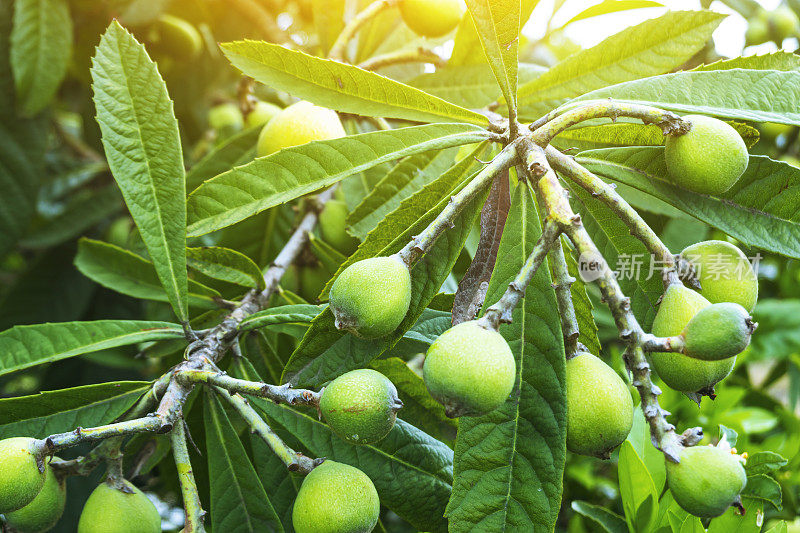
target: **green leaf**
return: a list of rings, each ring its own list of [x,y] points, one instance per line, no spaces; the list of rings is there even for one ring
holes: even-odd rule
[[[99,284],[117,292],[137,298],[167,302],[168,297],[159,281],[155,268],[151,262],[132,252],[105,242],[82,238],[78,244],[78,252],[75,258],[75,265],[82,274]],[[220,298],[218,292],[195,281],[190,280],[188,298],[190,306],[208,309],[217,307],[215,298]]]
[[[757,499],[770,504],[779,512],[782,508],[782,493],[780,484],[773,478],[764,474],[757,474],[753,475],[748,475],[747,484],[741,494],[753,499]]]
[[[717,61],[713,63],[698,66],[691,70],[696,71],[706,71],[727,70],[736,68],[758,70],[776,70],[783,71],[800,70],[800,57],[793,53],[780,50],[776,52],[760,55],[753,55]]]
[[[411,269],[411,303],[405,318],[393,333],[377,340],[362,340],[335,328],[332,312],[328,308],[316,318],[284,369],[283,380],[306,386],[320,385],[346,371],[362,367],[398,342],[407,330],[411,329],[423,315],[426,308],[450,274],[482,205],[488,190],[464,207],[454,224]],[[392,241],[375,255],[387,256],[397,252],[410,240],[410,236],[419,232],[436,217],[450,197],[442,200],[437,207],[420,216],[420,210],[416,210],[416,220],[400,234],[395,233]],[[357,257],[367,243],[362,243],[356,253],[351,256],[342,268]],[[462,176],[461,165],[456,165],[455,175]]]
[[[453,66],[449,64],[445,68],[439,69],[432,73],[424,73],[407,83],[426,92],[467,108],[481,109],[496,101],[501,94],[499,87],[492,74],[491,67],[485,64]],[[546,69],[538,65],[522,63],[519,67],[518,74],[518,83],[523,84],[540,76]]]
[[[206,452],[210,477],[210,519],[213,530],[236,533],[262,531],[266,528],[271,531],[283,531],[282,525],[234,428],[216,396],[208,392],[204,398],[204,416],[206,440]]]
[[[335,183],[347,177],[383,163],[417,153],[478,142],[487,138],[488,132],[472,126],[452,124],[435,124],[371,132],[327,141],[319,141],[283,150],[240,167],[233,169],[205,182],[190,195],[188,203],[190,225],[189,230],[192,236],[201,235],[232,224],[274,206]]]
[[[384,375],[394,384],[403,403],[403,407],[399,414],[402,419],[432,436],[438,440],[445,442],[452,442],[455,437],[457,425],[455,420],[448,418],[444,412],[444,407],[432,398],[422,378],[410,368],[406,362],[397,357],[373,360],[370,366]]]
[[[518,61],[519,36],[521,21],[521,0],[466,0],[474,24],[478,32],[485,55],[510,109],[516,110],[517,77]]]
[[[199,161],[190,168],[186,174],[186,189],[192,191],[205,181],[234,167],[250,162],[255,156],[255,148],[261,128],[251,128],[227,138],[217,145]]]
[[[321,422],[313,410],[296,410],[288,406],[252,397],[251,404],[301,441],[311,454],[351,465],[358,468],[368,475],[375,485],[382,503],[420,531],[447,532],[447,524],[443,516],[445,506],[451,490],[453,452],[447,446],[399,419],[388,436],[374,444],[355,446],[334,435],[327,425]],[[252,373],[245,370],[240,364],[236,370],[237,378],[254,379]]]
[[[716,13],[700,11],[670,11],[660,17],[643,22],[610,37],[595,46],[572,55],[535,80],[520,87],[518,93],[521,116],[536,118],[568,99],[610,85],[668,72],[684,63],[704,46],[723,17]]]
[[[23,436],[41,438],[54,434],[73,430],[77,427],[92,427],[112,422],[130,408],[139,399],[149,386],[149,382],[133,381],[123,381],[98,384],[53,391],[46,391],[31,395],[13,398],[0,399],[0,439],[16,436]]]
[[[74,238],[107,219],[119,211],[123,205],[118,188],[113,184],[100,189],[85,189],[78,192],[71,197],[63,212],[38,226],[21,241],[23,245],[29,247],[46,247],[53,246]]]
[[[719,424],[719,441],[723,441],[727,443],[731,448],[735,447],[738,439],[738,433],[734,430],[725,426],[726,425]]]
[[[483,50],[483,43],[472,13],[467,12],[461,21],[457,29],[454,42],[453,52],[447,66],[473,65],[483,63],[487,57]],[[519,20],[512,22],[518,29],[524,26],[530,17],[533,10],[538,3],[538,0],[522,0],[521,7],[514,10],[520,13]]]
[[[395,210],[403,200],[414,194],[452,167],[456,152],[456,148],[422,153],[407,157],[401,161],[379,182],[374,187],[371,193],[346,217],[350,232],[361,239],[365,239],[367,235],[389,213]]]
[[[264,289],[265,283],[261,270],[250,258],[239,252],[228,248],[212,246],[212,247],[187,248],[186,253],[188,265],[209,277],[247,287],[254,287],[260,290]]]
[[[173,310],[182,322],[188,321],[188,302],[185,248],[186,244],[186,225],[185,174],[178,126],[166,86],[142,45],[114,20],[101,38],[91,69],[97,118],[109,166],[142,237]]]
[[[51,102],[67,72],[72,49],[73,28],[68,5],[66,0],[14,0],[13,29],[11,35],[11,50],[10,59],[16,88],[17,102],[25,115],[35,115]]]
[[[591,6],[574,16],[561,26],[561,29],[574,22],[607,14],[644,8],[655,7],[664,7],[661,3],[650,0],[604,0],[599,3]]]
[[[322,56],[327,56],[330,48],[345,25],[344,21],[345,9],[347,2],[344,0],[312,0],[311,3],[313,14],[314,27],[319,38],[320,51]]]
[[[800,125],[800,112],[795,104],[800,97],[800,71],[759,70],[733,69],[729,70],[680,72],[631,81],[589,92],[574,101],[592,100],[610,98],[653,106],[680,113],[700,113],[730,119]]]
[[[483,126],[488,124],[488,119],[480,114],[450,103],[404,84],[354,66],[331,60],[314,57],[279,45],[261,41],[236,41],[222,44],[223,51],[232,64],[245,74],[277,90],[284,90],[298,97],[335,110],[365,116],[375,116],[423,122],[457,121]]]
[[[748,475],[765,474],[773,471],[778,470],[787,465],[788,461],[778,454],[770,451],[761,451],[749,456],[745,465],[745,469]]]
[[[628,533],[628,528],[624,518],[603,507],[583,501],[573,501],[571,507],[574,511],[590,519],[599,526],[607,533]]]
[[[649,425],[645,419],[642,409],[637,408],[634,413],[633,424],[631,431],[626,440],[632,445],[638,456],[642,461],[650,475],[657,493],[661,493],[664,489],[666,481],[666,467],[663,453],[655,447],[652,443]]]
[[[788,533],[788,526],[786,521],[781,520],[776,524],[772,527],[765,532],[767,533]]]
[[[180,325],[164,322],[124,320],[99,320],[90,322],[70,322],[15,326],[0,333],[0,375],[37,365],[109,348],[149,341],[175,338],[184,336]]]
[[[289,323],[299,323],[308,324],[327,306],[322,306],[307,304],[297,304],[295,305],[278,306],[269,308],[249,316],[242,321],[239,328],[242,332],[260,328]]]
[[[501,326],[500,332],[508,342],[515,356],[517,375],[514,391],[502,406],[481,417],[460,418],[456,445],[453,493],[447,508],[451,532],[470,531],[553,531],[561,504],[566,432],[565,383],[565,356],[556,300],[548,267],[543,264],[527,289],[525,297],[515,310],[512,324]],[[527,186],[519,184],[514,192],[484,308],[498,301],[529,255],[541,233],[536,207]]]
[[[680,210],[736,238],[746,245],[757,247],[790,257],[800,258],[800,197],[797,193],[800,188],[800,169],[786,163],[772,160],[763,156],[751,156],[748,168],[736,184],[719,198],[695,193],[670,185],[662,148],[640,147],[595,150],[583,152],[576,159],[585,167],[600,176],[629,186],[650,196],[668,203]]]
[[[651,504],[658,502],[658,494],[652,478],[643,462],[631,442],[626,440],[620,447],[618,470],[620,491],[626,520],[632,531],[648,531],[656,516],[656,507]]]

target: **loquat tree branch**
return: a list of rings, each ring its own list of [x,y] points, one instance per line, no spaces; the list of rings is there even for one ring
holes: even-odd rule
[[[376,0],[352,18],[345,26],[330,49],[329,58],[340,61],[345,61],[346,49],[348,44],[355,36],[364,24],[384,11],[399,3],[399,0]]]
[[[297,452],[283,442],[256,411],[251,407],[245,398],[238,394],[229,392],[224,388],[212,386],[213,390],[230,404],[250,426],[252,432],[265,442],[286,466],[289,471],[307,475],[325,459],[314,459]]]
[[[185,428],[185,423],[181,420],[175,426],[170,435],[173,454],[179,479],[186,519],[183,531],[187,533],[201,533],[205,532],[203,521],[205,514],[200,499],[193,473],[187,443]]]
[[[421,257],[430,250],[438,237],[447,229],[453,227],[453,221],[467,204],[474,199],[492,184],[496,174],[514,165],[517,159],[516,150],[512,144],[504,148],[501,152],[478,173],[471,180],[463,189],[453,196],[438,216],[418,235],[414,236],[406,246],[398,252],[398,256],[409,268]]]
[[[177,379],[184,380],[193,383],[202,383],[224,389],[231,393],[237,393],[269,399],[277,403],[282,403],[295,406],[300,405],[315,407],[319,406],[320,393],[305,389],[294,389],[289,383],[278,386],[265,383],[244,380],[231,377],[220,371],[212,370],[188,370],[177,374]]]
[[[432,50],[421,47],[414,49],[396,51],[370,58],[357,65],[359,67],[365,70],[377,70],[392,65],[410,63],[431,63],[438,67],[442,67],[446,64],[445,60]]]
[[[544,150],[530,139],[524,138],[518,143],[525,170],[532,181],[542,188],[541,192],[548,218],[560,224],[560,229],[568,236],[579,253],[588,255],[597,261],[599,268],[597,281],[605,303],[609,306],[622,339],[627,345],[624,361],[633,378],[633,384],[639,392],[643,412],[650,428],[651,438],[654,446],[662,451],[669,460],[678,463],[683,439],[676,434],[674,426],[666,420],[667,412],[660,407],[658,400],[661,391],[650,379],[650,368],[644,354],[644,343],[648,338],[631,311],[630,300],[623,293],[612,271],[583,226],[580,216],[574,213],[565,198],[565,192],[549,164]]]
[[[571,289],[572,285],[576,280],[569,273],[560,237],[549,252],[549,263],[553,276],[553,286],[555,291],[564,340],[566,356],[568,359],[575,356],[578,352],[580,331],[572,298]]]

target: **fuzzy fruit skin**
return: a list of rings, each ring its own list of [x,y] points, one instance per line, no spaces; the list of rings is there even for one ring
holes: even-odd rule
[[[322,394],[319,407],[323,417],[333,431],[343,439],[355,444],[367,444],[377,442],[385,437],[395,424],[397,411],[403,405],[392,382],[379,372],[369,369],[361,369],[348,372],[338,377],[325,387]]]
[[[738,456],[725,449],[712,446],[695,446],[683,449],[680,456],[680,463],[666,462],[667,482],[674,498],[681,508],[693,515],[700,517],[715,517],[723,514],[746,485],[747,479],[745,471]]]
[[[653,352],[650,356],[653,367],[666,385],[675,390],[690,393],[708,390],[730,373],[735,363],[735,357],[716,361],[703,361],[678,353],[669,353]],[[670,285],[663,298],[653,322],[652,333],[657,336],[663,337],[679,335],[696,313],[711,304],[703,296],[681,285]]]
[[[370,533],[378,522],[380,503],[376,489],[368,476],[358,469],[348,465],[327,460],[314,469],[304,479],[295,501],[292,516],[293,525],[296,533]]]
[[[630,432],[633,421],[633,403],[629,389],[617,373],[600,359],[588,352],[581,352],[566,362],[567,428],[567,448],[574,453],[604,458],[608,458],[610,452],[624,441]]]
[[[688,323],[683,333],[686,342],[685,354],[690,357],[707,361],[715,361],[732,357],[739,354],[749,345],[753,326],[752,319],[747,311],[739,304],[726,302],[711,305],[699,311]]]
[[[36,439],[21,437],[14,437],[0,441],[0,513],[5,514],[22,508],[32,502],[42,488],[46,477],[45,473],[40,472],[35,457],[31,450]]]
[[[301,145],[314,141],[334,139],[344,137],[346,133],[337,114],[332,110],[320,107],[306,101],[300,101],[285,108],[271,119],[264,127],[259,136],[257,147],[257,156],[264,157],[285,148]]]
[[[409,308],[411,296],[411,282],[409,268],[397,256],[369,258],[355,263],[347,267],[338,277],[332,285],[329,296],[330,306],[335,318],[337,328],[347,330],[360,337],[367,339],[379,338],[392,332],[400,325]]]
[[[282,111],[282,108],[272,103],[261,101],[255,103],[253,109],[245,116],[245,126],[248,128],[253,128],[259,126],[263,126],[271,120],[275,116]]]
[[[416,34],[427,37],[440,37],[447,34],[456,28],[464,14],[464,6],[461,0],[401,0],[399,8],[404,21]]]
[[[64,480],[59,480],[55,475],[52,468],[48,465],[46,469],[44,485],[34,500],[24,507],[16,511],[10,512],[5,514],[6,521],[19,533],[41,533],[49,530],[57,523],[64,511],[66,500],[66,485]]]
[[[481,416],[502,405],[512,392],[516,378],[516,363],[510,347],[500,333],[483,327],[475,319],[453,326],[437,338],[430,346],[423,365],[423,378],[431,396],[444,406],[446,415],[452,418],[463,416]]]
[[[141,491],[126,480],[122,481],[129,492],[124,492],[111,486],[107,483],[101,483],[91,494],[84,507],[79,520],[78,533],[158,533],[162,532],[160,516],[154,505]]]
[[[348,213],[347,205],[342,200],[328,200],[319,216],[319,223],[322,235],[325,241],[343,254],[347,256],[351,255],[356,249],[359,243],[357,239],[346,232],[346,220]]]
[[[684,249],[680,254],[686,259],[690,261],[695,268],[698,280],[701,285],[701,294],[712,303],[732,302],[737,303],[750,312],[754,309],[758,296],[758,280],[750,262],[743,252],[737,247],[725,241],[711,240],[694,244]]]
[[[729,125],[717,119],[698,115],[689,115],[682,117],[693,125],[688,133],[678,136],[670,136],[666,138],[665,154],[667,166],[672,182],[685,189],[703,194],[718,195],[730,189],[746,170],[749,160],[747,148],[739,133]]]

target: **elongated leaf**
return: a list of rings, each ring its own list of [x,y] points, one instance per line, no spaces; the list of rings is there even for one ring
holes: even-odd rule
[[[284,380],[290,380],[294,384],[317,386],[349,370],[362,367],[398,342],[404,333],[424,317],[423,312],[448,277],[487,195],[482,194],[465,206],[451,229],[441,236],[426,255],[411,268],[411,303],[405,318],[394,332],[382,338],[374,340],[359,339],[348,333],[344,333],[335,327],[332,313],[328,308],[316,318],[284,369]],[[400,250],[409,240],[408,232],[419,232],[439,213],[431,210],[424,217],[419,217],[414,225],[396,238],[377,255],[390,255]]]
[[[244,319],[240,325],[240,330],[245,331],[286,323],[309,323],[327,306],[322,306],[307,304],[297,304],[295,305],[289,305],[272,307],[251,315]]]
[[[165,84],[143,46],[114,20],[101,38],[91,69],[97,118],[108,163],[142,237],[173,310],[182,322],[188,320],[188,300],[185,250],[186,232],[185,172],[177,122]]]
[[[465,107],[479,109],[497,101],[501,94],[500,89],[492,74],[491,68],[487,65],[475,65],[449,66],[431,73],[425,73],[407,82],[411,85],[429,93]],[[518,83],[523,84],[536,78],[547,70],[539,65],[520,63],[518,69]]]
[[[661,3],[650,0],[604,0],[599,3],[591,6],[585,9],[570,19],[562,25],[562,28],[577,21],[617,12],[653,7],[664,7]]]
[[[582,501],[573,501],[571,505],[572,509],[578,513],[590,519],[601,527],[607,533],[626,533],[629,531],[625,520],[620,516],[605,508]]]
[[[422,153],[411,156],[401,161],[375,186],[370,194],[348,215],[347,220],[351,233],[362,239],[389,213],[399,206],[402,201],[420,190],[426,185],[438,177],[452,166],[455,155],[456,148],[439,151]]]
[[[15,436],[42,438],[52,434],[74,430],[79,427],[92,427],[112,422],[130,408],[147,389],[150,383],[138,381],[123,381],[98,384],[53,391],[47,391],[32,395],[0,400],[0,439]]]
[[[35,115],[51,102],[67,72],[72,48],[73,29],[67,0],[14,0],[14,23],[11,35],[11,62],[16,88],[17,102],[25,115]]]
[[[447,65],[455,66],[481,64],[486,59],[486,55],[482,53],[483,44],[477,26],[475,22],[473,13],[467,12],[460,22],[456,32],[453,52]],[[538,0],[522,0],[521,7],[516,9],[521,12],[519,19],[515,24],[518,28],[522,28],[529,19],[534,8],[538,4]]]
[[[800,70],[800,57],[793,53],[780,50],[773,53],[758,55],[753,55],[717,61],[713,63],[701,65],[691,70],[698,71],[727,70],[737,68],[759,70],[779,70],[783,71]]]
[[[153,264],[149,261],[131,252],[108,243],[84,238],[79,241],[78,253],[75,258],[75,265],[80,272],[97,283],[110,289],[136,298],[168,302],[168,297],[160,283]],[[209,308],[216,307],[215,297],[220,297],[218,292],[192,280],[189,284],[189,304],[194,307]]]
[[[644,463],[629,440],[622,442],[619,454],[619,464],[618,468],[620,492],[625,512],[625,517],[632,531],[648,531],[657,516],[655,512],[658,500],[658,493],[651,477]]]
[[[261,128],[251,128],[225,139],[186,172],[186,189],[191,192],[203,182],[234,167],[250,162],[255,156],[255,147]]]
[[[197,248],[188,248],[186,252],[188,265],[212,278],[225,281],[247,287],[254,287],[260,290],[264,288],[265,284],[263,276],[260,269],[249,257],[232,249],[221,247],[201,247]]]
[[[473,126],[449,124],[435,124],[366,133],[333,140],[314,142],[280,151],[267,157],[257,159],[251,163],[234,169],[209,180],[192,192],[188,204],[191,235],[196,236],[230,225],[271,207],[333,184],[344,178],[383,163],[421,152],[478,142],[488,137],[486,132]]]
[[[623,183],[651,196],[669,203],[684,212],[731,235],[744,243],[790,257],[800,258],[800,197],[797,193],[800,188],[800,171],[797,167],[762,156],[751,156],[749,166],[738,182],[719,198],[695,193],[670,185],[662,148],[644,147],[595,150],[581,153],[577,160],[590,170],[606,178]]]
[[[332,433],[327,425],[320,421],[315,412],[306,409],[302,411],[253,397],[251,403],[284,429],[292,433],[313,455],[352,465],[363,471],[374,483],[383,504],[421,531],[447,532],[447,524],[443,516],[445,505],[451,489],[453,452],[447,446],[411,425],[399,419],[386,438],[374,444],[354,446]],[[234,370],[238,377],[253,379],[251,372],[240,365]]]
[[[708,12],[681,12],[675,11],[634,26],[608,38],[595,46],[572,55],[535,80],[520,87],[518,93],[520,112],[522,116],[535,118],[555,107],[565,100],[599,88],[648,76],[663,74],[681,65],[704,46],[723,17],[719,14]]]
[[[403,403],[403,407],[400,415],[404,420],[439,440],[451,443],[455,438],[457,425],[455,420],[446,417],[443,406],[433,399],[428,391],[422,378],[413,371],[402,359],[395,357],[376,359],[371,363],[371,367],[386,376],[394,384]]]
[[[553,532],[561,503],[562,481],[566,453],[565,362],[563,342],[556,301],[546,263],[538,271],[513,315],[513,323],[500,327],[500,332],[508,342],[515,356],[517,376],[514,390],[504,405],[481,417],[465,417],[460,419],[454,460],[455,472],[453,491],[447,510],[451,532],[472,531],[522,531]],[[499,299],[532,250],[541,232],[534,202],[527,187],[519,185],[514,192],[486,302],[490,305]]]
[[[632,102],[642,103],[681,113],[701,113],[729,119],[761,122],[765,121],[783,124],[800,125],[800,115],[796,103],[800,97],[800,71],[752,70],[735,68],[727,70],[678,72],[619,84],[587,93],[576,100],[585,100],[611,98]]]
[[[71,322],[16,326],[0,333],[0,375],[40,364],[59,360],[104,349],[142,342],[182,337],[184,332],[179,325],[166,322],[115,320],[101,320],[90,322]]]
[[[212,526],[215,531],[238,532],[283,531],[283,527],[235,430],[218,400],[213,394],[207,393],[204,399],[204,415],[211,500],[210,517]]]
[[[487,126],[488,121],[485,116],[440,99],[409,86],[382,76],[340,62],[318,58],[271,43],[260,41],[237,41],[223,44],[222,49],[230,61],[245,74],[275,89],[282,90],[319,105],[340,111],[361,115],[403,119],[422,122],[455,121]]]
[[[466,0],[474,23],[479,35],[485,55],[499,85],[506,101],[511,109],[516,109],[517,75],[518,61],[519,36],[521,21],[522,0]]]

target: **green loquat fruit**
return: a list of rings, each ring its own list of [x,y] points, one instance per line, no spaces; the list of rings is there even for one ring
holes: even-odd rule
[[[462,0],[401,0],[400,5],[400,12],[405,23],[417,34],[426,37],[441,37],[453,31],[461,20],[464,14],[465,8]]]
[[[453,326],[437,338],[428,349],[423,367],[423,377],[431,396],[444,406],[446,415],[452,418],[463,416],[481,416],[502,405],[512,392],[516,378],[516,365],[512,350],[499,332],[481,326],[476,319]]]
[[[755,328],[755,324],[747,311],[739,304],[726,302],[711,305],[700,310],[688,323],[683,333],[685,340],[685,355],[707,361],[715,361],[735,356],[742,352],[749,344],[751,335]]]
[[[411,281],[409,269],[397,256],[370,258],[356,262],[344,269],[334,282],[329,293],[330,307],[335,318],[336,327],[341,330],[346,330],[362,338],[372,339],[384,336],[395,330],[403,320],[410,306],[411,294]]]
[[[624,441],[630,432],[633,421],[633,403],[629,389],[617,373],[600,359],[588,352],[580,352],[566,362],[567,428],[567,448],[574,453],[604,458],[608,458],[610,452]]]
[[[344,201],[334,199],[327,201],[319,216],[319,224],[322,236],[326,242],[344,255],[349,256],[355,251],[360,241],[346,232],[346,219],[348,214],[348,210]]]
[[[0,513],[4,514],[21,509],[33,501],[43,486],[46,477],[45,473],[40,471],[34,452],[35,439],[23,437],[14,437],[0,441]]]
[[[57,477],[49,464],[46,468],[44,484],[36,497],[28,504],[20,509],[5,514],[6,522],[19,533],[41,533],[49,530],[54,527],[62,515],[65,507],[66,499],[66,485],[64,480]]]
[[[310,472],[305,478],[297,495],[292,513],[292,521],[296,533],[370,533],[375,527],[379,518],[380,504],[379,497],[373,483],[367,475],[357,468],[330,460],[326,460]]]
[[[682,135],[667,136],[666,140],[665,155],[668,172],[673,183],[688,190],[703,194],[718,195],[730,189],[746,170],[749,160],[749,155],[744,141],[736,130],[724,122],[714,118],[698,115],[688,115],[682,118],[691,123],[690,131]]]
[[[384,438],[394,426],[397,412],[403,405],[392,382],[379,372],[369,369],[360,369],[348,372],[336,378],[323,389],[319,405],[321,414],[332,430],[340,437],[355,444],[368,444],[376,442]]]
[[[681,508],[693,515],[700,517],[715,517],[723,514],[745,487],[747,479],[740,457],[726,448],[711,446],[696,446],[682,449],[679,464],[666,460],[667,483],[674,498]]]
[[[116,488],[105,482],[100,484],[90,495],[81,514],[78,525],[78,533],[160,533],[162,529],[160,516],[154,505],[143,492],[126,480],[122,480],[123,489]]]
[[[287,107],[277,114],[265,125],[260,134],[257,145],[257,153],[259,157],[267,156],[282,149],[300,145],[315,141],[334,139],[344,137],[346,133],[336,112],[329,109],[323,108],[306,101],[301,101]]]
[[[269,122],[272,118],[282,111],[282,108],[272,103],[261,101],[255,103],[253,109],[245,116],[245,126],[248,128],[253,128],[259,126],[263,126]]]
[[[739,304],[748,311],[752,312],[756,304],[758,296],[758,281],[757,276],[749,260],[741,250],[732,244],[725,241],[712,240],[701,242],[690,246],[681,251],[681,256],[689,261],[694,267],[701,286],[701,294],[712,303],[732,302]]]

